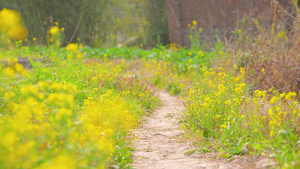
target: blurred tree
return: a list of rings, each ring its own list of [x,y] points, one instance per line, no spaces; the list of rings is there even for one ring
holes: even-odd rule
[[[29,31],[29,39],[36,37],[38,42],[46,43],[47,35],[47,31],[58,21],[59,26],[65,28],[63,40],[64,45],[70,41],[75,42],[80,38],[80,42],[86,45],[93,46],[114,46],[123,42],[126,45],[137,45],[142,43],[146,45],[150,45],[157,41],[157,35],[160,35],[162,42],[168,43],[168,34],[165,2],[161,0],[83,0],[3,0],[0,3],[0,8],[6,8],[15,9],[21,12],[24,21]]]
[[[157,40],[158,36],[160,36],[160,40],[164,45],[169,44],[169,37],[168,26],[167,17],[166,2],[163,0],[145,0],[144,5],[144,10],[146,14],[146,17],[149,22],[149,26],[147,30],[147,34],[148,36],[147,38],[148,44],[153,44],[158,41]]]
[[[77,0],[79,1],[71,0],[4,0],[4,3],[2,3],[2,7],[14,8],[20,11],[23,17],[25,23],[28,29],[31,38],[36,37],[42,42],[46,43],[47,32],[50,28],[55,22],[59,22],[60,27],[65,27],[65,35],[63,38],[63,42],[70,41],[70,40],[77,41],[77,38],[80,37],[82,43],[89,45],[93,45],[96,38],[103,38],[105,35],[108,29],[104,27],[110,23],[111,17],[104,15],[109,10],[108,6],[114,1],[108,0]],[[101,32],[100,29],[100,24],[101,25]],[[78,28],[76,28],[78,24]]]

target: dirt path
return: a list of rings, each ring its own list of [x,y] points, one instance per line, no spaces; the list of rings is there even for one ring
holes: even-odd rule
[[[192,145],[180,139],[180,136],[184,134],[180,128],[179,121],[180,113],[185,110],[182,103],[176,96],[170,96],[166,91],[160,91],[158,96],[162,101],[162,106],[158,109],[149,117],[147,117],[145,123],[138,129],[133,132],[137,139],[134,143],[135,152],[133,152],[133,166],[138,169],[215,169],[250,168],[267,168],[271,163],[263,159],[238,159],[230,162],[226,162],[225,159],[220,159],[214,160],[207,158],[205,154],[194,154],[190,156],[186,156],[184,153],[192,149]]]

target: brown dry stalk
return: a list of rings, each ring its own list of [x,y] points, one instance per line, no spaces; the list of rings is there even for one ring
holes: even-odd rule
[[[273,8],[274,18],[273,16],[273,21],[276,25],[281,19],[282,14],[283,15],[282,11],[280,9],[280,5],[278,1],[276,0],[271,0],[271,5],[270,3],[272,10]]]
[[[284,20],[282,18],[283,15],[286,15],[293,19],[297,22],[300,23],[300,21],[292,15],[285,10],[283,8],[279,3],[277,0],[271,0],[271,4],[270,4],[274,14],[273,21],[274,24],[277,24],[280,20],[295,30],[295,31],[300,32],[299,30]]]
[[[69,45],[71,43],[77,31],[79,25],[81,21],[82,16],[80,14],[80,17],[77,24],[75,29],[73,33],[71,38],[68,43]]]

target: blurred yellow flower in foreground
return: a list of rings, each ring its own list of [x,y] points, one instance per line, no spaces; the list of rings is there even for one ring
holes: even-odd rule
[[[25,26],[17,25],[19,26],[12,27],[8,32],[8,36],[13,39],[18,40],[22,40],[27,38],[28,34],[28,32]]]
[[[2,32],[6,31],[12,27],[16,26],[17,24],[18,26],[21,20],[20,14],[17,11],[4,8],[0,12],[0,24],[1,32]]]
[[[28,31],[26,27],[22,24],[21,17],[18,11],[5,8],[0,11],[0,33],[3,33],[8,35],[8,37],[9,37],[16,40],[21,40],[26,39],[28,35]]]
[[[3,73],[8,77],[13,77],[15,74],[15,70],[13,68],[9,67],[8,67],[4,69],[3,68]]]
[[[7,102],[8,101],[13,98],[15,97],[15,93],[13,91],[9,91],[4,94],[4,98]]]

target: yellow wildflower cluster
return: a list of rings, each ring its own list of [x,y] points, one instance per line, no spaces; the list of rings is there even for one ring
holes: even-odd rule
[[[59,134],[56,128],[59,127],[58,121],[71,116],[73,113],[70,108],[75,105],[73,104],[74,95],[77,91],[76,87],[70,84],[61,84],[42,81],[35,85],[24,85],[19,90],[9,91],[5,92],[4,97],[11,112],[12,113],[0,119],[0,137],[3,138],[0,144],[1,150],[0,148],[1,154],[6,154],[5,157],[0,156],[0,161],[4,168],[30,168],[37,165],[39,161],[49,158],[43,150],[53,149],[56,153],[55,154],[60,152],[59,146],[61,146],[61,139],[58,139]],[[50,97],[54,94],[58,94],[58,92],[61,96],[51,100]],[[60,89],[57,89],[57,85],[61,85]],[[17,94],[19,99],[15,99]]]
[[[28,34],[27,28],[23,25],[21,18],[21,17],[18,11],[4,8],[0,12],[0,33],[7,35],[10,38],[16,40],[22,40],[26,38],[27,38]]]
[[[63,84],[64,83],[47,82],[41,81],[35,85],[28,84],[30,85],[25,85],[20,88],[19,93],[18,102],[13,101],[15,95],[13,91],[7,91],[5,94],[5,100],[10,104],[8,104],[14,114],[17,119],[21,119],[25,121],[28,120],[33,121],[35,124],[53,120],[61,121],[63,117],[70,117],[72,114],[71,108],[75,107],[74,106],[74,95],[78,92],[75,86],[71,84],[67,83]],[[50,119],[54,117],[56,119]]]
[[[62,35],[62,33],[64,30],[63,26],[60,30],[59,25],[58,21],[57,23],[56,21],[55,25],[50,28],[48,32],[47,38],[48,38],[47,40],[49,44],[52,44],[58,47],[62,46],[61,45]]]
[[[80,59],[84,56],[83,55],[79,50],[82,46],[81,44],[74,43],[70,43],[66,46],[66,50],[70,52],[67,57],[69,60],[74,59],[72,58],[78,56],[76,57]]]
[[[49,31],[50,35],[54,36],[58,34],[60,34],[60,30],[58,26],[54,26],[52,27],[51,27]]]
[[[268,91],[264,91],[256,90],[251,97],[247,90],[247,85],[244,83],[245,69],[241,68],[239,74],[235,76],[229,71],[222,67],[216,69],[208,68],[203,65],[194,84],[194,87],[188,90],[188,96],[186,99],[186,109],[183,121],[186,129],[192,130],[196,137],[200,138],[204,148],[207,144],[211,145],[211,141],[206,140],[201,137],[208,137],[214,139],[227,149],[230,154],[233,147],[237,147],[237,151],[242,151],[242,146],[251,153],[268,149],[280,148],[284,145],[292,145],[294,141],[299,141],[298,137],[300,130],[300,103],[296,100],[297,92],[280,93],[272,89]]]
[[[186,88],[186,83],[191,83],[185,81],[191,81],[191,76],[192,78],[195,74],[195,69],[194,65],[190,64],[192,60],[191,59],[186,63],[187,64],[182,66],[180,65],[172,64],[172,62],[168,61],[158,61],[154,59],[152,60],[143,60],[143,69],[148,77],[148,79],[150,83],[154,83],[157,87],[161,88],[165,88],[165,87],[169,90],[171,94],[177,94],[182,91]],[[151,74],[148,73],[150,72]]]
[[[244,71],[245,70],[241,69],[241,75],[236,77],[230,76],[225,68],[219,67],[217,71],[212,68],[209,69],[204,66],[201,69],[202,76],[192,89],[189,90],[189,94],[187,98],[188,104],[186,114],[186,119],[194,122],[188,124],[200,124],[206,131],[210,136],[214,136],[216,134],[220,132],[238,130],[237,121],[239,119],[243,119],[244,115],[239,113],[239,108],[243,101],[241,96],[245,94],[246,90],[246,85],[243,81],[244,77]]]
[[[0,156],[0,165],[5,168],[68,168],[72,167],[86,168],[90,166],[94,166],[100,168],[106,163],[114,149],[113,141],[108,137],[111,137],[113,132],[107,127],[99,126],[97,119],[85,120],[89,118],[87,112],[80,114],[78,120],[74,114],[74,107],[75,109],[74,99],[79,90],[72,84],[64,82],[59,83],[47,81],[41,81],[34,85],[30,84],[22,86],[11,91],[6,91],[4,97],[10,112],[0,118],[0,153],[7,156]],[[92,158],[97,156],[97,159]]]
[[[275,91],[273,92],[275,96],[272,97],[269,102],[272,106],[268,109],[269,121],[269,126],[270,136],[273,136],[278,133],[279,130],[285,130],[287,129],[287,125],[293,125],[297,127],[295,128],[299,133],[300,129],[299,127],[300,119],[300,107],[298,103],[293,99],[298,95],[294,92],[291,92],[279,94]]]
[[[171,43],[171,44],[167,46],[169,47],[171,51],[169,52],[177,52],[180,48],[179,44],[176,45],[175,43]]]
[[[277,91],[272,88],[268,92],[273,92],[273,96],[267,95],[267,91],[263,91],[257,90],[254,93],[253,99],[257,106],[258,107],[263,107],[261,104],[268,105],[268,109],[267,114],[262,116],[264,125],[266,123],[268,127],[268,131],[270,136],[274,136],[281,130],[286,130],[292,126],[295,126],[293,127],[298,133],[300,130],[300,126],[299,128],[300,120],[300,107],[299,103],[294,98],[298,95],[294,92],[282,93],[281,94]],[[264,120],[268,119],[268,121]],[[267,98],[270,97],[270,99]]]
[[[5,67],[2,71],[2,72],[5,76],[10,78],[13,77],[18,74],[25,76],[29,75],[28,74],[28,71],[25,69],[24,69],[23,65],[18,63],[18,59],[16,58],[9,58],[11,59],[7,59],[7,67]],[[1,69],[1,63],[0,65],[0,71]]]
[[[107,93],[100,96],[100,100],[96,101],[92,98],[90,98],[84,101],[85,108],[83,110],[83,114],[80,118],[83,124],[86,124],[86,127],[99,128],[105,128],[109,130],[116,129],[124,129],[128,131],[136,126],[138,122],[138,118],[132,114],[132,107],[121,98],[120,96],[113,94],[111,90],[108,90]],[[113,132],[108,132],[111,133]]]

